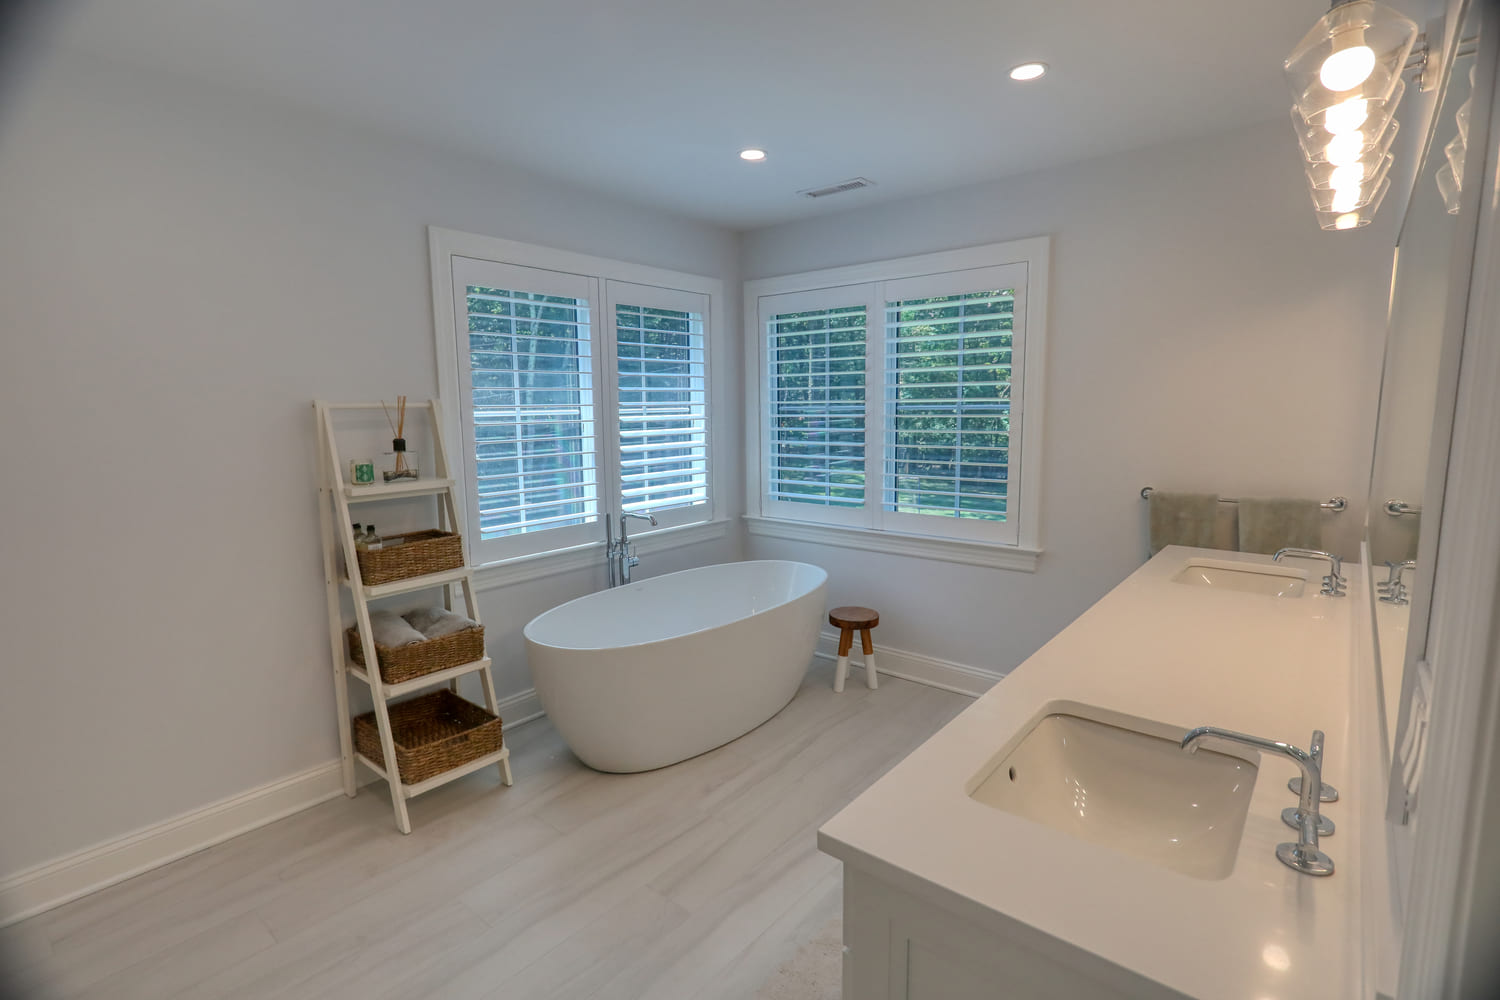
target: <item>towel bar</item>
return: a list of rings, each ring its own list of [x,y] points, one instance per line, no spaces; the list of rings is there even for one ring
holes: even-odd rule
[[[1340,496],[1336,496],[1320,503],[1321,508],[1334,512],[1342,512],[1347,509],[1348,503],[1347,498]],[[1154,490],[1150,485],[1141,489],[1140,495],[1142,499],[1148,499]],[[1218,502],[1225,503],[1239,503],[1238,498],[1225,498],[1221,497]]]

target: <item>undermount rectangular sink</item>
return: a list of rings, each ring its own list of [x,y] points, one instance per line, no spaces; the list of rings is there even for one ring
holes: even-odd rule
[[[981,803],[1188,876],[1208,880],[1225,878],[1232,872],[1257,774],[1257,766],[1240,757],[1203,750],[1189,756],[1172,740],[1068,714],[1046,714],[970,793],[970,797]]]
[[[1279,597],[1301,597],[1305,590],[1305,578],[1292,569],[1283,571],[1269,566],[1252,568],[1246,565],[1232,566],[1216,562],[1193,560],[1171,579],[1176,583]]]

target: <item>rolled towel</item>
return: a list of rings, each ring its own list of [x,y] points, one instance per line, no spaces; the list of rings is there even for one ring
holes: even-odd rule
[[[405,646],[425,641],[426,637],[401,617],[391,611],[375,611],[370,613],[370,619],[374,641],[379,646],[389,648]]]
[[[1319,501],[1307,499],[1258,499],[1246,498],[1240,502],[1239,533],[1239,547],[1242,552],[1273,554],[1281,548],[1294,547],[1322,549],[1322,511]]]
[[[1149,495],[1150,550],[1153,555],[1168,545],[1181,545],[1194,547],[1229,548],[1223,542],[1222,532],[1217,531],[1220,516],[1218,496],[1211,494],[1176,493],[1154,490]]]
[[[479,623],[458,613],[450,611],[439,606],[409,611],[404,617],[409,625],[428,639],[434,639],[478,627]]]

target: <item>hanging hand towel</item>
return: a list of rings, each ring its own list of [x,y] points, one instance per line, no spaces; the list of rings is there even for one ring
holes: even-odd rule
[[[372,634],[376,645],[389,648],[405,646],[425,641],[425,636],[392,611],[375,611],[370,614]]]
[[[478,623],[471,619],[438,606],[410,611],[405,617],[408,623],[428,639],[434,639],[478,627]]]
[[[1153,556],[1167,545],[1180,545],[1196,547],[1231,547],[1222,543],[1227,540],[1217,530],[1220,504],[1217,495],[1210,494],[1175,493],[1153,490],[1149,495],[1150,551]]]
[[[1279,499],[1245,499],[1240,503],[1239,524],[1239,547],[1242,552],[1273,554],[1281,548],[1294,547],[1322,549],[1322,508],[1317,500]]]

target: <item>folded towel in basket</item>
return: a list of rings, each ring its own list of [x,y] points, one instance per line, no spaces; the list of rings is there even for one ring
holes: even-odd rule
[[[439,606],[410,611],[404,616],[409,625],[428,639],[434,639],[478,627],[479,623],[458,613],[447,610]]]
[[[379,646],[389,648],[405,646],[425,641],[426,637],[401,617],[390,611],[374,611],[369,614],[374,642]]]

